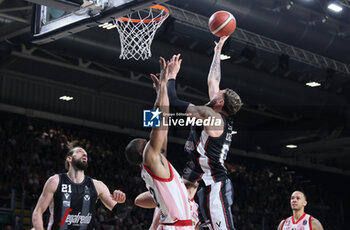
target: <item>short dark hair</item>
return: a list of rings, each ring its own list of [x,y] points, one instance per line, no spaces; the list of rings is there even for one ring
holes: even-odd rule
[[[191,187],[197,189],[198,187],[198,183],[197,182],[193,183],[189,181],[185,180],[187,181],[184,181],[184,186],[185,184],[186,189],[191,188]]]
[[[231,89],[227,88],[223,96],[224,96],[224,102],[223,111],[227,113],[230,116],[235,115],[240,109],[243,104],[241,100],[239,95],[234,91]]]
[[[139,153],[143,151],[144,143],[145,139],[140,138],[136,138],[129,142],[125,149],[125,156],[128,162],[134,165],[139,165],[142,163],[143,159],[142,154]]]
[[[307,201],[307,197],[304,191],[302,190],[296,190],[292,193],[297,192],[298,192],[302,193],[306,201]]]

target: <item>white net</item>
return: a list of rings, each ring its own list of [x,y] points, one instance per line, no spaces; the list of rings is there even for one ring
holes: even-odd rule
[[[114,21],[117,29],[119,33],[121,45],[121,50],[120,59],[130,59],[132,58],[137,60],[141,59],[143,60],[147,59],[151,57],[151,45],[155,34],[157,30],[162,24],[168,16],[168,12],[165,7],[164,7],[158,5],[150,7],[148,11],[140,11],[130,14],[125,17],[119,18]]]

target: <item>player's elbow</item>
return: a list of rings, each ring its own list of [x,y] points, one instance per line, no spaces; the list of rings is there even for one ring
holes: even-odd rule
[[[135,206],[142,207],[140,208],[145,208],[149,209],[156,208],[156,204],[154,203],[152,197],[151,200],[145,199],[145,197],[141,196],[140,197],[136,197],[134,202]]]
[[[140,200],[137,196],[134,201],[134,205],[140,207],[141,207],[140,202]]]
[[[147,204],[146,206],[144,200],[142,197],[136,197],[134,201],[134,205],[142,208],[147,208]]]

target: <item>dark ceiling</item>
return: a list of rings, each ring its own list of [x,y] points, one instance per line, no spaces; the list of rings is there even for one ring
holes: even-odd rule
[[[232,147],[249,152],[255,152],[282,157],[303,159],[344,170],[350,170],[350,106],[350,9],[348,1],[339,1],[344,9],[339,15],[327,10],[328,0],[171,0],[166,3],[173,12],[155,36],[152,46],[152,57],[145,61],[128,61],[119,59],[120,47],[117,30],[107,30],[97,27],[42,45],[32,44],[30,33],[31,3],[21,0],[0,0],[0,70],[24,73],[67,84],[76,85],[102,92],[148,101],[154,100],[154,95],[149,86],[150,82],[146,75],[158,69],[158,56],[169,58],[174,54],[181,53],[184,60],[178,81],[182,88],[180,95],[191,102],[203,104],[207,100],[206,91],[206,77],[210,66],[215,37],[208,30],[205,25],[196,24],[196,20],[207,20],[214,11],[223,10],[230,11],[236,18],[238,28],[225,45],[223,52],[232,57],[228,60],[222,61],[222,87],[232,88],[240,94],[245,104],[236,119],[237,134]],[[309,81],[317,81],[321,83],[321,87],[311,88],[304,84]],[[285,144],[298,144],[298,149],[286,149]],[[127,79],[131,72],[141,78]],[[279,43],[280,50],[271,46]],[[15,7],[18,10],[7,10]]]

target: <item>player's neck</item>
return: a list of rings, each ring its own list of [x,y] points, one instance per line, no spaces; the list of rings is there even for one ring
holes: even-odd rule
[[[304,210],[302,209],[298,210],[293,210],[293,217],[295,222],[299,220],[302,215],[304,214]]]
[[[76,170],[72,168],[71,167],[67,173],[68,176],[71,181],[75,183],[79,183],[83,182],[84,178],[85,178],[84,171],[82,170]]]
[[[220,107],[216,109],[213,111],[217,111],[215,112],[220,113],[227,117],[228,117],[228,114],[222,110],[222,107]]]

